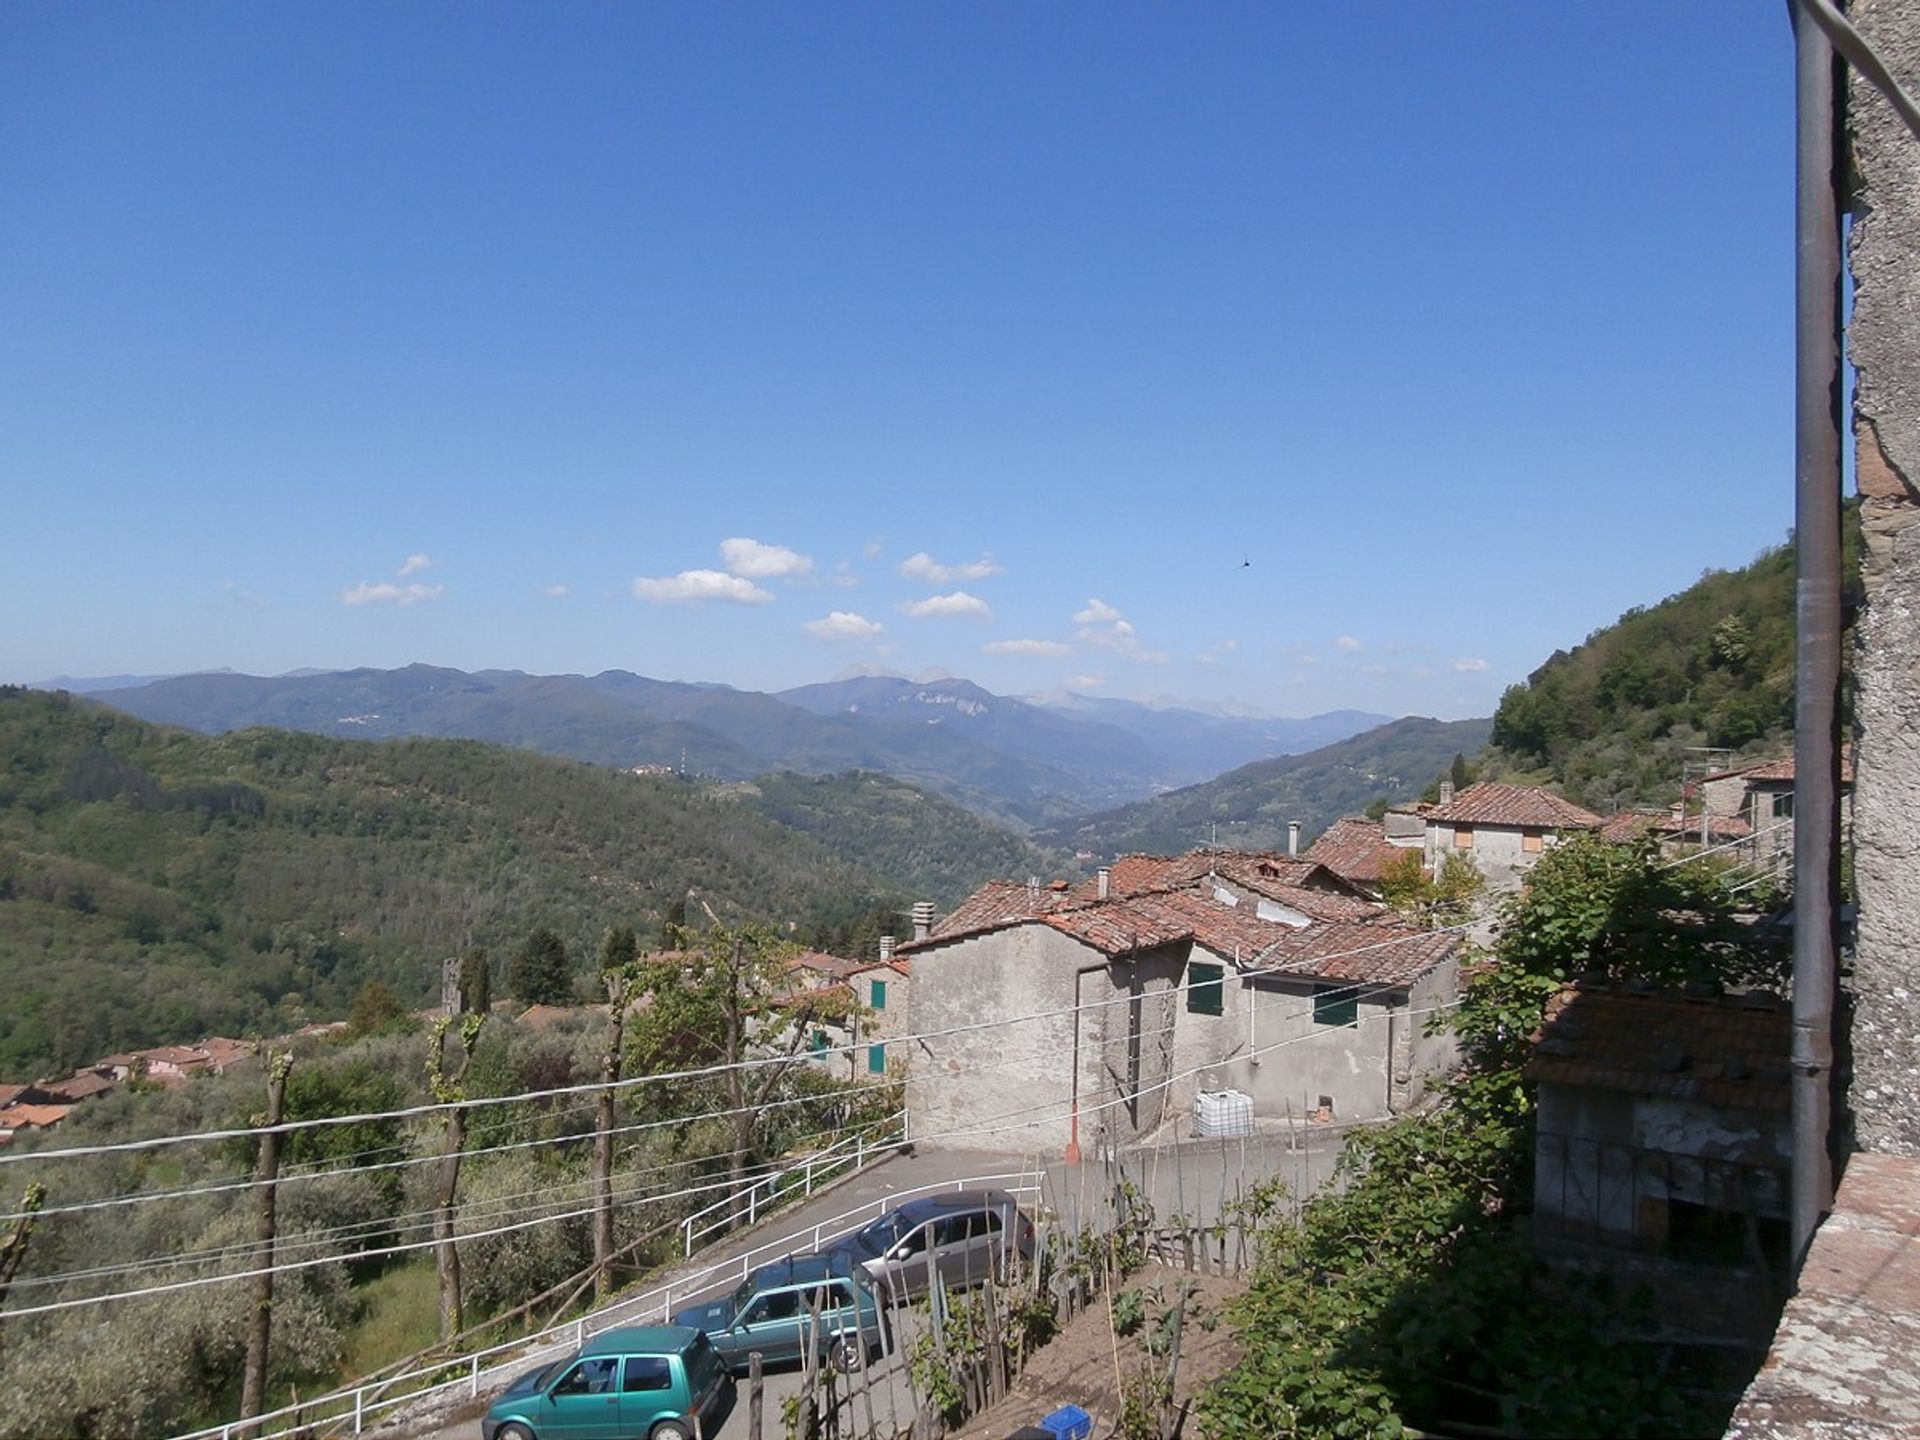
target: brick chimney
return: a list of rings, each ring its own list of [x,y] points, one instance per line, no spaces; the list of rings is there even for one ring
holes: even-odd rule
[[[934,908],[931,902],[922,901],[914,903],[911,914],[915,942],[929,938],[934,921]]]
[[[1111,872],[1109,867],[1098,867],[1096,874],[1097,888],[1097,898],[1103,901],[1110,898],[1111,888]]]
[[[1287,853],[1291,856],[1297,856],[1299,852],[1299,843],[1301,827],[1300,823],[1296,820],[1288,822],[1287,833]]]

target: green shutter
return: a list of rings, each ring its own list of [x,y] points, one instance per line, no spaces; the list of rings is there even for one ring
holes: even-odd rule
[[[1187,1010],[1191,1013],[1218,1016],[1223,1014],[1224,1004],[1223,966],[1195,962],[1188,965]]]
[[[826,1050],[829,1045],[829,1037],[823,1029],[814,1029],[811,1036],[811,1047],[813,1051],[818,1052]]]
[[[871,1008],[877,1011],[882,1011],[886,1008],[887,998],[887,982],[881,979],[874,979],[871,983]]]
[[[868,1047],[867,1055],[869,1072],[875,1074],[884,1074],[886,1069],[884,1044],[873,1044]]]
[[[1356,1026],[1358,1018],[1358,993],[1352,985],[1317,990],[1314,995],[1313,1019],[1317,1025]]]

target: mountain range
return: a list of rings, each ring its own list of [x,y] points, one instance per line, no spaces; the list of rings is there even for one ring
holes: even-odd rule
[[[857,770],[889,774],[1021,829],[1054,825],[1202,780],[1249,761],[1307,751],[1367,730],[1390,717],[1343,710],[1302,719],[1233,715],[1069,695],[1041,702],[998,696],[962,678],[919,680],[868,674],[769,694],[713,684],[658,680],[615,669],[595,675],[536,675],[510,670],[470,671],[416,664],[390,670],[369,668],[263,677],[214,671],[150,680],[118,675],[95,683],[108,704],[143,719],[215,734],[262,726],[352,738],[455,737],[482,740],[617,767],[661,766],[719,779],[744,779],[776,770],[819,776]],[[82,681],[55,687],[85,693]]]

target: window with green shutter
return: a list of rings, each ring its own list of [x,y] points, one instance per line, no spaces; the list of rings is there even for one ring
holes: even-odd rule
[[[1218,1016],[1223,1014],[1224,1004],[1223,966],[1195,962],[1188,965],[1187,1010],[1191,1013]]]
[[[886,1069],[884,1044],[873,1044],[868,1047],[867,1059],[869,1072],[875,1074],[884,1074]]]
[[[815,1028],[811,1033],[811,1049],[816,1052],[825,1051],[829,1045],[829,1037],[824,1030]]]
[[[874,979],[871,983],[871,1008],[877,1011],[885,1011],[887,1000],[887,982],[881,979]]]
[[[1358,997],[1356,989],[1350,985],[1316,990],[1313,999],[1313,1019],[1317,1025],[1356,1026],[1358,1018]]]

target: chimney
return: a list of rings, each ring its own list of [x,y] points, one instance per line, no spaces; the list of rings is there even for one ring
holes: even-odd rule
[[[879,939],[879,962],[884,963],[890,962],[893,958],[896,937],[892,935],[882,935]]]
[[[1299,844],[1301,824],[1296,820],[1288,822],[1287,833],[1287,853],[1291,856],[1297,856],[1299,852]]]
[[[1442,779],[1439,784],[1438,804],[1442,807],[1450,805],[1454,798],[1454,787],[1451,779]]]
[[[931,902],[922,901],[914,903],[911,913],[915,942],[929,939],[934,920],[934,908]]]
[[[1111,888],[1111,870],[1107,867],[1099,867],[1096,872],[1097,888],[1097,898],[1103,901],[1110,898]]]

